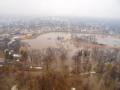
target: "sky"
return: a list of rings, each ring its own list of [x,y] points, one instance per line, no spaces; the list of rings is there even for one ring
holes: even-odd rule
[[[39,16],[69,16],[86,17],[95,17],[112,18],[120,18],[120,0],[0,0],[0,15],[22,15]]]

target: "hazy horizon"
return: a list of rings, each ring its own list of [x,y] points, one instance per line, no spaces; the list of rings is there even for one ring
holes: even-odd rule
[[[118,0],[18,0],[3,0],[5,1],[0,1],[0,15],[2,15],[9,16],[7,15],[16,16],[61,16],[78,17],[83,17],[100,18],[119,18],[120,20],[120,1]]]

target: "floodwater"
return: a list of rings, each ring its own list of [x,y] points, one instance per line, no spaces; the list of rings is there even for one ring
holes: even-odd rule
[[[103,44],[115,47],[120,47],[120,39],[108,36],[109,37],[101,38],[97,38],[97,42],[101,44]]]
[[[81,37],[84,36],[95,36],[97,44],[98,43],[99,44],[103,44],[109,46],[116,47],[120,47],[120,39],[113,36],[105,35],[107,36],[103,35],[98,34],[100,35],[90,34],[78,34],[76,35]]]
[[[38,49],[42,49],[46,48],[51,47],[57,48],[60,44],[64,45],[64,44],[61,40],[63,40],[64,38],[65,37],[69,34],[67,33],[62,33],[60,32],[56,33],[52,32],[54,33],[49,33],[43,34],[34,39],[23,40],[25,41],[25,42],[29,44],[31,48]],[[59,40],[58,41],[58,37],[61,39]]]
[[[31,48],[37,49],[41,49],[45,48],[52,47],[56,48],[61,45],[68,47],[73,47],[71,43],[69,43],[69,39],[70,37],[69,33],[59,32],[53,32],[49,33],[43,34],[34,39],[23,40],[25,41],[25,42],[29,44]],[[104,44],[110,46],[115,46],[120,47],[120,39],[109,36],[102,37],[101,35],[97,36],[98,35],[95,36],[97,40],[97,43],[102,44]],[[83,36],[86,35],[84,36],[88,36],[91,34],[79,34],[77,33],[72,35]],[[58,41],[58,36],[60,38]],[[67,37],[67,42],[66,40]]]

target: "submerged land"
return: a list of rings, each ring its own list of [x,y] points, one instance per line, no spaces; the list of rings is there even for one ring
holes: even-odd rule
[[[26,17],[2,17],[0,23],[0,81],[0,90],[41,90],[120,90],[120,20],[112,19],[87,18],[69,17],[37,17],[32,18]]]

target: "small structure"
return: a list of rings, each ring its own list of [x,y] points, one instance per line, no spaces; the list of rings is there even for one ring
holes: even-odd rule
[[[8,62],[15,60],[18,60],[19,61],[22,56],[21,55],[14,52],[14,50],[5,49],[4,51],[5,55],[5,61]]]
[[[13,57],[16,59],[20,59],[21,57],[21,55],[19,54],[13,54]]]

